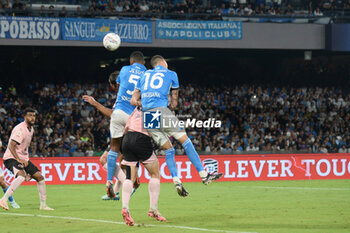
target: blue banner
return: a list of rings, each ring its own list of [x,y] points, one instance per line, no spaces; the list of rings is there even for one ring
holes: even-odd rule
[[[50,18],[28,17],[0,17],[0,38],[21,39],[38,39],[53,40],[57,40],[61,38],[60,23],[60,19],[56,18]]]
[[[97,41],[102,41],[104,36],[109,32],[113,32],[118,34],[123,42],[146,43],[152,43],[152,21],[121,20],[116,20],[94,19],[82,19],[67,18],[61,19],[62,25],[62,39],[65,40]]]
[[[238,40],[242,39],[242,23],[237,21],[191,21],[169,20],[157,20],[156,23],[156,37],[159,39],[189,40]]]
[[[350,50],[350,24],[330,24],[326,26],[326,49],[333,51],[338,51],[349,52]]]

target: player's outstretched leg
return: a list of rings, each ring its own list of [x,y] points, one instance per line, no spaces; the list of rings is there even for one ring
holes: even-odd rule
[[[44,178],[41,174],[40,172],[36,172],[32,177],[37,181],[37,186],[39,194],[40,202],[40,210],[46,210],[51,211],[55,209],[49,207],[46,203],[46,197],[47,199],[46,190],[46,186]]]
[[[110,198],[114,198],[115,196],[115,194],[113,188],[113,176],[115,172],[116,165],[118,154],[117,152],[110,150],[108,154],[107,161],[107,179],[106,188],[107,194]]]
[[[159,166],[158,159],[156,162],[148,164],[144,164],[149,173],[151,177],[149,181],[149,188],[150,204],[150,208],[148,212],[148,216],[152,217],[159,221],[166,221],[166,218],[162,216],[158,209],[158,202],[160,191],[160,183]]]
[[[134,221],[130,214],[129,210],[127,208],[123,208],[121,212],[123,217],[126,224],[130,226],[134,226]]]
[[[1,186],[4,193],[5,194],[9,187],[6,183],[3,176],[2,177],[2,172],[0,167],[0,186]],[[12,196],[11,195],[8,199],[9,203],[10,203],[11,207],[17,209],[21,207],[17,204]]]
[[[121,213],[123,217],[126,224],[130,226],[132,226],[134,225],[134,221],[131,216],[129,210],[129,203],[133,187],[133,184],[131,180],[130,179],[126,179],[123,184],[122,196],[122,200],[123,206]]]
[[[169,170],[173,179],[174,185],[177,192],[180,196],[185,197],[189,195],[189,194],[183,186],[181,181],[178,177],[176,164],[175,159],[175,150],[172,146],[171,148],[166,150],[165,152],[166,158],[166,163]]]
[[[219,179],[222,177],[223,173],[215,174],[208,174],[204,169],[198,154],[194,147],[192,142],[191,141],[187,136],[186,134],[178,140],[182,143],[183,148],[184,148],[187,155],[190,160],[195,167],[197,171],[198,171],[204,185],[205,184],[206,185],[210,183],[215,180]]]
[[[120,199],[119,193],[120,189],[121,185],[122,187],[122,183],[121,181],[117,181],[114,185],[113,189],[115,194],[116,194],[114,198],[110,198],[107,194],[103,195],[101,199],[104,200],[112,200],[119,201]]]
[[[12,181],[12,182],[10,186],[7,190],[4,195],[0,200],[0,205],[3,209],[8,210],[8,204],[7,202],[8,200],[19,186],[22,184],[25,179],[25,172],[23,171],[18,171],[16,175],[18,176]]]

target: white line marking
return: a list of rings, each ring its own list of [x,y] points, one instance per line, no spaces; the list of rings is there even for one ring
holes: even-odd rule
[[[299,190],[315,190],[320,191],[318,190],[329,191],[350,191],[350,188],[329,188],[311,187],[288,187],[270,186],[241,186],[239,185],[234,187],[252,188],[256,188],[273,189],[285,189],[294,190],[292,189]]]
[[[0,214],[17,216],[34,217],[48,218],[63,219],[68,220],[85,221],[91,222],[108,223],[121,225],[125,225],[125,223],[124,222],[120,222],[105,220],[93,219],[89,219],[73,217],[56,216],[42,215],[29,214],[13,213],[6,213],[2,212]],[[135,224],[135,226],[157,227],[168,228],[174,228],[190,230],[199,231],[215,232],[234,233],[258,233],[256,232],[247,232],[235,231],[219,230],[202,228],[192,227],[183,226],[171,225],[161,225],[145,224],[143,225]]]

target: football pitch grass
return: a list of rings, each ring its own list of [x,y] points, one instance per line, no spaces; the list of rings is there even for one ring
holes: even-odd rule
[[[38,211],[39,199],[36,186],[21,186],[15,193],[16,201],[21,205],[21,209],[0,210],[0,232],[4,233],[11,232],[62,232],[66,233],[77,232],[174,232],[262,232],[290,233],[307,232],[350,232],[350,180],[314,180],[312,181],[273,181],[239,182],[216,182],[206,186],[200,183],[184,183],[191,196],[185,198],[179,197],[175,191],[172,184],[161,184],[161,193],[159,203],[160,212],[167,218],[167,223],[159,222],[147,216],[149,204],[148,185],[143,183],[131,199],[130,208],[132,216],[135,221],[135,226],[131,227],[124,225],[121,213],[121,201],[101,201],[101,197],[104,193],[104,185],[48,185],[48,205],[56,209],[52,211]]]

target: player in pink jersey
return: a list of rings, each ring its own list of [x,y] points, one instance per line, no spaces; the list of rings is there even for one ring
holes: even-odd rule
[[[126,178],[123,184],[123,196],[122,194],[123,205],[122,214],[125,222],[130,226],[134,226],[134,221],[130,215],[129,208],[129,204],[130,198],[133,192],[133,183],[136,182],[137,176],[138,162],[142,163],[148,171],[151,177],[149,182],[150,204],[150,208],[148,214],[151,217],[155,218],[159,221],[167,221],[160,213],[157,206],[160,189],[160,184],[159,165],[158,160],[153,151],[152,143],[147,131],[144,130],[142,126],[142,112],[135,109],[128,119],[124,132],[124,136],[121,147],[121,153],[123,153],[123,160],[121,164],[126,166]],[[94,106],[105,115],[108,116],[108,113],[111,109],[104,107],[91,96],[84,95],[82,99]],[[124,146],[126,155],[123,152],[123,146]]]
[[[40,198],[40,210],[54,210],[46,205],[46,187],[44,178],[37,167],[29,160],[29,154],[28,150],[33,136],[34,130],[33,126],[35,122],[36,116],[36,112],[33,108],[28,108],[24,110],[24,121],[16,126],[12,131],[6,151],[3,158],[5,167],[9,170],[14,174],[15,178],[8,189],[5,194],[0,200],[0,205],[3,209],[8,210],[8,205],[7,203],[8,199],[21,184],[25,180],[29,181],[31,178],[36,179]]]
[[[150,176],[149,185],[150,207],[148,212],[148,216],[155,218],[159,221],[166,221],[166,218],[163,217],[158,210],[158,201],[160,190],[160,182],[159,163],[157,158],[153,151],[152,139],[142,125],[142,113],[139,109],[135,108],[127,121],[121,146],[121,151],[125,157],[121,164],[126,166],[126,179],[123,184],[122,197],[123,206],[121,212],[125,222],[130,226],[134,226],[134,221],[130,215],[129,206],[130,197],[132,192],[132,185],[136,178],[137,170],[137,164],[138,162],[142,163],[147,170]]]

